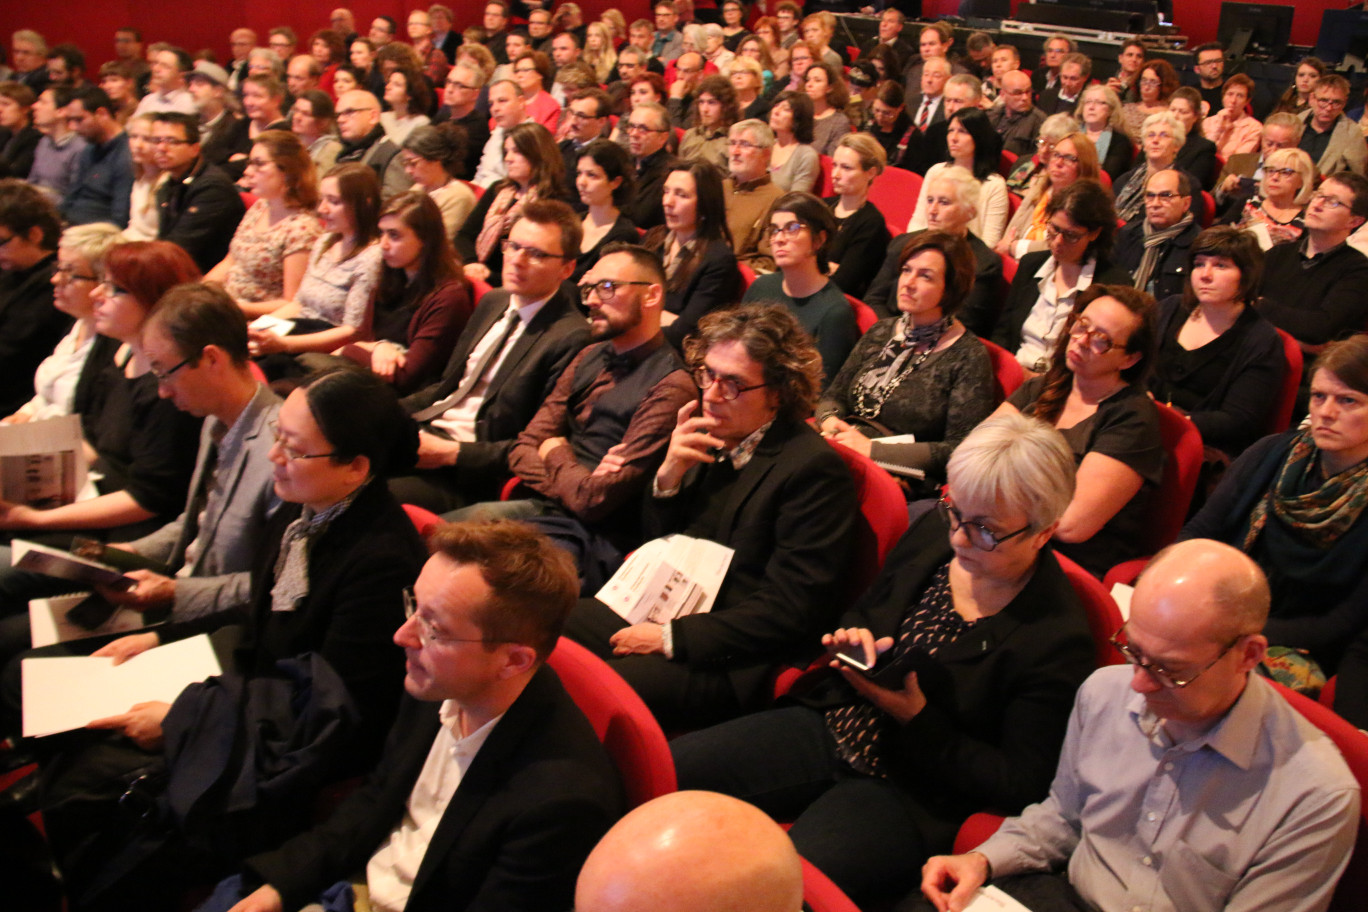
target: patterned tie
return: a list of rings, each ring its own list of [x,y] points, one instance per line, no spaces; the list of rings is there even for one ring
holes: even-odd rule
[[[930,99],[924,98],[918,114],[917,123],[918,130],[922,130],[926,127],[929,115]]]

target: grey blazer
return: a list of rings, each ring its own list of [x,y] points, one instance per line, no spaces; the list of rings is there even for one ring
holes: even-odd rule
[[[1368,146],[1358,124],[1342,115],[1336,122],[1327,148],[1316,165],[1319,173],[1327,176],[1342,170],[1351,170],[1363,176],[1368,170]],[[1308,126],[1312,111],[1307,111],[1300,115],[1302,122]]]
[[[200,535],[202,546],[188,577],[177,580],[173,619],[184,620],[246,604],[250,601],[250,570],[254,554],[258,551],[267,519],[279,503],[273,489],[273,466],[267,457],[274,439],[270,426],[282,401],[263,384],[238,420],[246,422],[244,440],[230,463],[209,467],[215,429],[223,425],[216,419],[205,420],[185,510],[174,520],[158,530],[129,544],[141,555],[176,568],[183,565],[188,546]],[[223,496],[210,499],[214,481],[218,480]]]

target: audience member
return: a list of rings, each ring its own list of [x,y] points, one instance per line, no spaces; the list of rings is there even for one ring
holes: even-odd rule
[[[1268,429],[1270,415],[1278,403],[1287,367],[1276,330],[1253,306],[1259,299],[1264,257],[1252,234],[1227,226],[1218,226],[1199,233],[1186,256],[1187,278],[1180,293],[1161,300],[1158,325],[1159,343],[1154,370],[1147,381],[1153,397],[1186,413],[1200,431],[1204,445],[1234,459]]]
[[[1131,273],[1134,287],[1160,300],[1180,294],[1188,283],[1191,265],[1189,250],[1202,229],[1191,210],[1194,195],[1191,179],[1183,172],[1171,168],[1152,173],[1145,186],[1143,211],[1119,230],[1116,238],[1113,262]]]
[[[936,57],[926,60],[923,65],[917,92],[913,93],[909,90],[907,97],[907,107],[915,127],[920,131],[925,131],[930,125],[945,120],[948,115],[942,102],[945,84],[952,75],[952,68],[949,62],[943,58]]]
[[[307,150],[295,135],[282,131],[268,131],[259,135],[250,150],[245,177],[256,200],[237,226],[225,257],[206,274],[205,281],[218,283],[248,316],[254,317],[277,310],[297,296],[312,250],[323,231],[314,210],[319,204],[318,180]]]
[[[588,339],[588,326],[561,285],[572,274],[581,239],[579,221],[570,207],[556,200],[539,199],[528,203],[508,233],[501,286],[483,297],[458,340],[440,380],[405,399],[405,405],[421,424],[418,473],[393,480],[390,486],[399,500],[442,513],[476,502],[496,499],[507,472],[507,455],[515,439],[550,394],[559,375]]]
[[[387,200],[378,221],[382,267],[372,314],[370,340],[356,340],[338,350],[341,355],[364,366],[394,386],[398,392],[405,395],[439,380],[446,359],[473,311],[472,290],[451,247],[437,202],[428,194],[412,189]]]
[[[599,87],[580,89],[571,98],[567,105],[561,128],[564,137],[558,143],[565,169],[566,187],[572,198],[578,201],[578,193],[575,188],[577,164],[584,149],[588,144],[606,135],[611,111],[611,103],[606,93]],[[574,208],[581,208],[577,201]]]
[[[1218,42],[1209,42],[1193,48],[1193,70],[1197,78],[1193,87],[1199,92],[1203,110],[1198,112],[1200,117],[1221,110],[1225,83],[1225,50]]]
[[[884,149],[887,161],[895,164],[902,161],[913,140],[918,134],[905,110],[903,88],[895,80],[887,80],[880,83],[869,109],[869,119],[864,131],[874,137]]]
[[[886,163],[883,147],[866,133],[854,133],[843,137],[834,150],[832,169],[833,196],[823,200],[832,210],[836,223],[836,232],[828,247],[829,275],[845,294],[861,298],[882,263],[882,257],[890,239],[884,216],[869,199],[870,186],[884,170]]]
[[[414,10],[409,13],[406,25],[407,34],[421,62],[421,71],[433,85],[443,84],[451,62],[442,49],[434,43],[432,22],[429,12],[422,10]]]
[[[711,610],[663,623],[630,624],[600,601],[584,598],[573,611],[566,633],[603,657],[634,687],[665,728],[720,722],[768,703],[774,666],[808,647],[835,619],[839,604],[838,587],[849,565],[856,503],[851,477],[838,455],[805,422],[818,395],[820,358],[795,317],[781,305],[729,308],[705,316],[684,352],[702,396],[681,408],[664,462],[656,473],[646,506],[645,531],[648,537],[679,532],[735,548],[726,577]],[[812,207],[826,211],[814,197]]]
[[[758,272],[772,271],[773,266],[766,219],[771,206],[783,193],[772,180],[769,172],[775,135],[762,120],[749,119],[731,126],[728,143],[728,177],[723,185],[728,229],[733,240],[733,250],[739,260]]]
[[[431,108],[432,92],[424,76],[414,69],[399,66],[387,78],[384,100],[390,109],[380,114],[380,123],[388,141],[400,147],[413,129],[431,123],[427,113]]]
[[[1021,60],[1019,51],[1013,45],[996,45],[991,56],[991,75],[983,79],[984,93],[993,107],[997,107],[1002,101],[1003,80],[1007,73],[1021,70]]]
[[[1032,76],[1033,93],[1037,98],[1047,90],[1058,86],[1061,65],[1066,56],[1078,50],[1072,38],[1062,34],[1056,34],[1049,37],[1044,43],[1039,66],[1035,70]]]
[[[348,58],[360,84],[359,88],[364,89],[377,99],[384,94],[384,76],[376,62],[376,47],[369,38],[357,38],[350,44]],[[340,88],[337,94],[339,103],[344,93]]]
[[[365,90],[355,90],[339,97],[336,113],[339,133],[344,148],[337,158],[339,164],[362,163],[372,170],[380,184],[383,199],[409,188],[411,183],[404,170],[398,146],[386,138],[384,129],[380,122],[380,102],[376,96]]]
[[[1226,80],[1220,109],[1215,111],[1202,122],[1203,134],[1216,145],[1217,153],[1221,158],[1228,160],[1232,155],[1252,152],[1259,148],[1262,126],[1259,121],[1245,113],[1254,91],[1254,81],[1242,72]]]
[[[34,150],[34,159],[27,176],[28,182],[45,192],[54,203],[60,204],[65,195],[74,185],[78,174],[80,158],[86,147],[86,141],[68,126],[66,107],[75,95],[73,90],[60,87],[48,88],[36,99],[32,108],[33,126],[42,136]]]
[[[1152,297],[1127,286],[1095,284],[1079,293],[1055,348],[1046,374],[1028,379],[998,411],[1018,411],[1054,426],[1064,435],[1078,463],[1078,487],[1053,536],[1059,550],[1099,578],[1119,562],[1139,556],[1143,547],[1142,531],[1148,520],[1165,465],[1156,409],[1142,381],[1155,353],[1157,308]]]
[[[450,8],[442,4],[433,4],[428,8],[429,23],[431,30],[430,38],[433,46],[441,50],[449,62],[454,62],[457,48],[461,42],[460,35],[453,29],[454,15]]]
[[[1181,87],[1173,92],[1169,102],[1169,112],[1175,116],[1184,130],[1185,138],[1174,159],[1174,166],[1185,171],[1204,189],[1213,186],[1218,170],[1217,150],[1215,144],[1203,135],[1200,127],[1201,115],[1201,103],[1193,87]]]
[[[1046,230],[1049,219],[1049,204],[1054,195],[1081,179],[1099,180],[1100,176],[1095,149],[1082,132],[1067,135],[1058,139],[1051,148],[1046,169],[1031,182],[1003,236],[995,248],[999,253],[1019,259],[1027,253],[1045,249],[1048,245]]]
[[[189,54],[181,48],[170,47],[151,54],[151,79],[148,92],[139,103],[135,113],[177,112],[192,115],[196,113],[195,100],[185,86],[184,75],[193,69],[193,62]]]
[[[491,122],[493,127],[485,144],[472,182],[488,191],[494,184],[506,178],[507,168],[505,161],[506,135],[519,124],[534,122],[527,112],[523,90],[513,80],[499,80],[490,85],[489,94]]]
[[[1132,165],[1135,151],[1125,130],[1121,115],[1122,103],[1116,92],[1107,86],[1094,85],[1084,88],[1078,108],[1078,116],[1086,136],[1093,145],[1101,170],[1106,172],[1114,184]]]
[[[1038,374],[1047,370],[1075,306],[1077,295],[1094,283],[1127,284],[1132,280],[1127,270],[1111,264],[1110,257],[1116,229],[1116,215],[1106,191],[1095,181],[1078,181],[1050,199],[1046,232],[1048,249],[1023,256],[991,336],[993,341],[1014,354],[1025,369]]]
[[[1302,123],[1293,115],[1284,112],[1270,115],[1264,123],[1259,151],[1230,156],[1213,189],[1214,197],[1217,203],[1231,207],[1244,205],[1256,192],[1263,175],[1264,159],[1276,150],[1297,148],[1303,129]]]
[[[1179,81],[1176,71],[1165,59],[1146,60],[1141,72],[1139,83],[1139,100],[1123,105],[1123,119],[1126,131],[1133,142],[1140,144],[1142,140],[1142,128],[1150,116],[1168,109],[1170,98],[1179,87]],[[1199,105],[1194,105],[1193,117],[1199,120],[1203,113]]]
[[[317,87],[332,97],[336,94],[335,83],[336,73],[339,67],[347,62],[347,48],[344,35],[332,29],[319,29],[309,39],[310,55],[320,68]],[[301,94],[292,91],[296,98]]]
[[[1146,44],[1136,38],[1130,38],[1123,42],[1118,58],[1118,71],[1106,80],[1105,86],[1114,92],[1122,103],[1132,103],[1140,100],[1139,81],[1147,50]]]
[[[1263,175],[1259,183],[1259,192],[1238,208],[1234,204],[1223,219],[1253,233],[1263,250],[1268,250],[1275,244],[1298,240],[1304,231],[1303,218],[1307,204],[1315,191],[1317,175],[1310,157],[1299,148],[1286,148],[1270,152],[1260,167]]]
[[[114,38],[115,62],[127,65],[132,71],[131,75],[141,91],[150,75],[150,67],[144,56],[143,37],[140,30],[132,27],[123,27],[116,29]],[[249,47],[255,44],[254,33]]]
[[[477,67],[459,62],[448,71],[443,97],[444,105],[433,118],[433,124],[449,122],[465,130],[467,140],[465,156],[460,168],[455,171],[456,176],[464,181],[474,179],[482,153],[490,135],[488,112],[478,107],[478,100],[485,81],[483,71]]]
[[[814,117],[811,99],[803,92],[783,91],[776,96],[769,114],[769,125],[776,137],[771,156],[770,175],[776,186],[783,191],[809,191],[817,189],[821,180],[820,157],[813,145],[814,133]]]
[[[576,195],[585,213],[581,221],[582,237],[580,251],[571,280],[577,285],[609,245],[620,243],[636,243],[640,238],[635,225],[621,210],[634,197],[635,187],[630,156],[618,144],[604,139],[594,139],[580,151],[574,166]]]
[[[261,74],[250,74],[244,82],[242,88],[242,98],[244,114],[248,123],[246,132],[253,142],[260,134],[270,130],[288,130],[290,125],[284,114],[286,97],[283,85],[274,77]]]
[[[511,62],[506,49],[507,33],[510,17],[510,6],[507,0],[490,0],[485,4],[482,21],[485,32],[484,44],[493,55],[498,64],[506,64]]]
[[[963,108],[950,115],[947,133],[948,158],[927,170],[925,183],[929,182],[948,166],[958,166],[970,171],[981,185],[976,218],[970,229],[991,247],[1000,240],[1006,227],[1009,205],[1006,183],[997,170],[999,156],[996,138],[986,115],[978,108]],[[926,228],[928,201],[923,194],[908,226],[909,232]]]
[[[1066,55],[1061,59],[1057,84],[1040,93],[1037,105],[1047,116],[1056,113],[1074,114],[1079,105],[1082,93],[1091,76],[1092,61],[1088,56],[1075,52]]]
[[[636,227],[647,230],[664,224],[663,192],[665,179],[675,161],[666,146],[671,133],[668,111],[658,103],[643,102],[634,106],[627,119],[628,149],[634,161],[635,195],[624,211]]]
[[[982,85],[977,78],[968,74],[956,74],[947,80],[942,93],[942,108],[945,118],[909,135],[905,150],[896,165],[923,175],[935,164],[948,158],[947,136],[950,124],[948,118],[962,109],[969,108],[980,109],[982,100]],[[1001,141],[996,139],[993,145],[997,145]]]
[[[819,61],[810,66],[804,78],[804,91],[813,102],[813,138],[811,145],[821,155],[831,155],[842,138],[849,134],[853,128],[844,111],[849,99],[847,88],[840,68]]]
[[[1055,143],[1066,136],[1083,131],[1080,121],[1069,115],[1055,114],[1048,117],[1040,123],[1034,146],[1035,154],[1020,156],[1010,170],[1006,178],[1008,190],[1022,195],[1034,180],[1047,171]]]
[[[1000,96],[1004,104],[992,108],[988,115],[991,123],[1001,140],[1003,150],[1024,159],[1035,151],[1037,135],[1046,116],[1033,102],[1029,77],[1018,69],[1002,75]]]
[[[278,26],[269,30],[267,45],[282,63],[287,63],[295,56],[298,43],[298,37],[294,31],[287,26]]]
[[[561,114],[561,105],[545,90],[552,80],[553,70],[547,55],[535,51],[527,50],[522,52],[512,62],[513,79],[522,90],[527,116],[544,127],[554,136],[557,130]]]
[[[667,107],[674,125],[680,127],[689,126],[693,110],[693,104],[698,85],[705,75],[705,62],[700,54],[694,51],[686,51],[675,62],[675,78],[669,85]]]
[[[921,80],[925,73],[926,63],[933,59],[944,60],[951,66],[945,73],[946,77],[957,73],[969,73],[967,69],[951,58],[950,50],[954,41],[953,32],[949,24],[944,22],[923,23],[920,27],[918,48],[921,55],[909,57],[909,63],[903,75],[903,80],[908,96],[912,98],[916,89],[926,84]]]
[[[12,177],[26,178],[33,164],[34,153],[43,135],[33,126],[31,111],[37,95],[24,84],[16,82],[0,82],[0,179]]]
[[[1318,80],[1311,96],[1311,108],[1299,115],[1305,126],[1299,145],[1316,163],[1319,174],[1328,175],[1347,170],[1362,175],[1368,170],[1368,149],[1357,124],[1344,115],[1344,111],[1350,89],[1348,81],[1336,73],[1328,73]]]
[[[1316,57],[1306,57],[1298,64],[1293,83],[1280,97],[1274,109],[1274,113],[1289,113],[1297,117],[1311,109],[1313,93],[1320,79],[1327,71],[1325,64]]]
[[[0,363],[5,364],[0,390],[0,414],[11,415],[31,398],[36,368],[71,328],[72,316],[54,306],[54,277],[58,268],[57,252],[61,228],[58,210],[37,188],[17,178],[0,179],[0,227],[7,233],[0,251],[0,323]]]
[[[237,92],[240,88],[241,83],[249,73],[249,53],[256,46],[257,36],[253,30],[246,28],[237,28],[230,33],[229,44],[232,57],[228,64],[229,79],[227,84],[230,90]]]
[[[32,30],[22,29],[13,33],[10,46],[13,69],[9,77],[30,89],[35,97],[47,87],[48,78],[46,69],[47,43],[42,35]]]
[[[135,111],[142,97],[138,89],[134,68],[122,61],[110,61],[101,65],[99,73],[100,79],[98,84],[109,96],[115,108],[115,116],[121,124],[125,124]]]
[[[406,173],[413,182],[414,186],[428,194],[439,207],[448,238],[454,240],[477,204],[475,193],[455,175],[465,161],[466,139],[464,131],[457,125],[448,122],[436,126],[428,125],[420,126],[412,131],[404,142],[400,155]]]
[[[922,192],[929,197],[927,230],[946,233],[964,239],[975,258],[975,280],[964,300],[955,306],[955,318],[971,331],[985,338],[992,332],[999,305],[1000,290],[1003,280],[1003,259],[968,229],[977,212],[979,184],[968,170],[954,166],[941,170],[936,180],[924,183]],[[904,233],[893,239],[887,249],[882,266],[866,292],[865,301],[880,317],[896,317],[902,312],[898,304],[897,288],[901,280],[902,252],[915,234]]]
[[[310,54],[300,54],[290,58],[286,65],[285,87],[290,99],[296,98],[303,93],[312,89],[321,88],[320,81],[322,73],[322,64]]]
[[[1358,819],[1358,789],[1334,746],[1253,671],[1264,656],[1267,640],[1261,632],[1270,597],[1258,566],[1229,547],[1198,540],[1165,551],[1149,567],[1134,592],[1129,623],[1112,641],[1133,668],[1111,666],[1094,673],[1079,691],[1049,798],[1026,809],[970,854],[932,858],[923,871],[922,889],[938,910],[960,907],[991,875],[1002,888],[1037,908],[1079,906],[1116,909],[1147,901],[1165,909],[1230,907],[1256,895],[1260,906],[1277,896],[1281,905],[1323,910],[1348,859]],[[1231,813],[1242,818],[1241,839],[1232,843],[1228,826]],[[1171,797],[1160,808],[1152,804],[1159,791]]]
[[[201,154],[207,162],[224,169],[231,177],[241,176],[245,156],[250,151],[249,122],[230,108],[228,103],[227,72],[216,64],[200,60],[187,78],[188,89],[195,100],[198,114],[201,143]]]
[[[155,194],[158,210],[158,239],[172,241],[186,250],[202,271],[207,271],[227,255],[233,234],[245,212],[241,196],[226,173],[203,159],[197,117],[175,112],[155,114],[152,125],[152,141],[156,147],[156,164],[166,174]]]
[[[290,112],[290,129],[300,140],[313,163],[316,173],[326,173],[334,166],[343,149],[343,145],[336,132],[336,115],[333,103],[326,93],[320,90],[311,90],[296,98]]]
[[[860,335],[853,309],[838,285],[827,276],[832,260],[830,250],[838,230],[837,222],[830,208],[814,195],[792,190],[775,202],[768,217],[770,242],[778,271],[757,278],[741,299],[745,302],[777,302],[783,304],[811,336],[821,360],[821,387],[825,387],[844,364]]]
[[[152,141],[152,123],[156,115],[146,114],[130,118],[125,132],[132,171],[132,185],[128,194],[128,221],[123,233],[126,241],[149,241],[157,238],[160,215],[156,195],[164,174],[156,161],[156,146]]]
[[[1151,177],[1160,171],[1182,167],[1174,161],[1186,138],[1185,128],[1172,113],[1164,112],[1147,118],[1143,131],[1142,160],[1115,184],[1115,201],[1116,215],[1127,223],[1143,211],[1145,203],[1145,190]]]
[[[955,317],[974,286],[975,255],[963,238],[930,229],[908,238],[897,257],[898,273],[896,304],[899,315],[883,319],[864,334],[815,407],[819,430],[825,435],[882,463],[924,472],[924,481],[909,480],[910,490],[922,494],[937,490],[944,479],[947,458],[960,441],[993,410],[995,395],[991,363],[979,340]],[[914,435],[915,442],[881,440],[894,435]]]
[[[903,34],[906,17],[902,11],[889,6],[880,13],[877,35],[861,46],[858,60],[866,60],[874,49],[881,46],[887,48],[894,56],[893,66],[886,78],[895,79],[900,75],[916,52]]]
[[[527,16],[528,20],[527,30],[532,43],[532,48],[546,54],[550,54],[552,50],[553,31],[551,21],[551,12],[548,8],[529,9]]]
[[[397,32],[397,23],[395,19],[386,15],[381,15],[372,20],[367,33],[367,39],[376,51],[396,40]]]

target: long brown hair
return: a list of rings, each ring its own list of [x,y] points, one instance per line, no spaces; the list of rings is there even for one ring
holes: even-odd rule
[[[466,282],[460,262],[447,236],[440,208],[427,194],[419,190],[408,190],[389,198],[378,218],[396,217],[415,234],[422,247],[413,280],[409,281],[406,270],[383,265],[376,299],[396,307],[423,300],[436,288],[456,280]]]

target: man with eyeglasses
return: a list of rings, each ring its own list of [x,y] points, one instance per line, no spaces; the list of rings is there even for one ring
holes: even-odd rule
[[[522,89],[513,79],[498,79],[491,84],[488,96],[493,127],[484,145],[472,181],[486,190],[507,175],[504,147],[504,138],[508,130],[521,123],[533,122],[533,118],[528,114],[525,97]]]
[[[1004,150],[1020,156],[1029,156],[1035,153],[1036,141],[1040,128],[1046,117],[1045,113],[1035,106],[1032,97],[1031,78],[1018,69],[1004,74],[1001,78],[1000,105],[996,105],[988,111],[989,120],[1001,139]]]
[[[1191,209],[1193,198],[1192,180],[1185,172],[1172,168],[1154,172],[1145,185],[1143,211],[1118,231],[1112,261],[1132,274],[1134,287],[1150,294],[1159,300],[1182,293],[1188,281],[1188,252],[1202,228]]]
[[[655,29],[651,49],[652,56],[664,63],[675,60],[683,53],[683,36],[676,26],[680,17],[672,0],[659,0],[653,6]]]
[[[1007,821],[998,832],[969,854],[932,857],[923,870],[922,890],[937,910],[961,909],[979,886],[990,880],[1034,909],[1145,909],[1161,912],[1202,909],[1325,910],[1352,849],[1359,822],[1359,788],[1336,747],[1255,671],[1268,647],[1262,630],[1270,600],[1268,585],[1258,565],[1231,546],[1197,538],[1165,549],[1152,561],[1136,585],[1128,621],[1112,642],[1128,664],[1095,671],[1078,693],[1050,796]]]
[[[590,328],[561,284],[573,274],[582,236],[581,220],[567,204],[552,200],[537,200],[526,204],[505,240],[501,286],[483,296],[458,339],[441,379],[405,399],[403,403],[420,423],[419,472],[390,480],[390,489],[402,503],[413,503],[442,514],[473,503],[495,500],[508,473],[508,455],[514,443],[552,391],[563,370],[588,341]]]
[[[1064,57],[1078,50],[1072,38],[1062,34],[1052,35],[1044,44],[1040,65],[1035,70],[1031,78],[1034,97],[1040,97],[1045,91],[1058,85],[1060,70]]]
[[[606,92],[596,86],[577,91],[567,105],[563,116],[569,133],[558,144],[564,162],[565,174],[564,180],[569,199],[573,200],[573,207],[582,212],[585,208],[580,200],[576,185],[576,175],[579,158],[585,146],[594,140],[606,135],[611,111],[611,102]]]
[[[552,53],[552,43],[553,39],[551,19],[551,12],[547,8],[529,11],[527,30],[533,49],[549,55]]]
[[[1305,415],[1311,362],[1327,343],[1361,331],[1368,322],[1368,258],[1347,243],[1347,238],[1368,221],[1368,179],[1352,171],[1343,171],[1327,177],[1308,202],[1302,218],[1305,230],[1300,239],[1277,244],[1266,253],[1260,313],[1296,339],[1306,357],[1297,414]]]
[[[1368,170],[1368,149],[1357,123],[1345,115],[1344,111],[1350,91],[1350,84],[1344,77],[1334,73],[1328,73],[1320,78],[1312,92],[1310,109],[1299,115],[1305,128],[1298,146],[1311,157],[1320,174],[1332,174],[1346,169],[1363,175]]]
[[[571,617],[565,633],[603,657],[633,686],[665,728],[694,728],[730,719],[769,702],[775,666],[811,647],[836,620],[842,600],[838,589],[849,573],[857,503],[852,479],[840,456],[806,423],[820,392],[819,355],[796,318],[781,303],[726,308],[704,316],[685,353],[700,395],[679,409],[667,451],[646,499],[644,529],[647,539],[678,532],[734,548],[725,579],[710,612],[688,615],[664,624],[648,622],[632,625],[597,599],[581,599]]]
[[[404,694],[382,758],[369,779],[322,823],[273,850],[248,858],[239,877],[221,884],[219,892],[247,898],[233,909],[284,912],[317,902],[326,889],[364,869],[370,907],[377,910],[558,910],[571,908],[576,874],[595,844],[625,810],[621,780],[598,738],[547,662],[578,590],[572,562],[543,536],[516,522],[454,524],[437,529],[429,543],[433,552],[406,598],[407,620],[393,636],[406,655]]]
[[[204,274],[225,258],[234,233],[245,212],[240,193],[227,173],[202,157],[198,117],[174,112],[163,112],[154,116],[150,141],[155,146],[155,164],[167,175],[155,194],[158,211],[158,239],[176,243],[188,253]]]
[[[486,35],[484,44],[494,57],[497,64],[501,65],[508,64],[513,57],[506,45],[510,15],[510,6],[507,0],[489,0],[484,7],[482,23]]]
[[[760,273],[773,271],[774,266],[769,239],[767,216],[772,205],[784,193],[771,179],[769,171],[775,137],[767,122],[750,118],[733,125],[729,130],[728,151],[728,176],[723,185],[728,227],[733,240],[733,251],[738,259]]]
[[[54,308],[52,279],[57,266],[56,251],[61,230],[60,217],[52,202],[30,183],[17,179],[0,180],[0,303],[0,365],[0,415],[11,415],[34,395],[34,371],[71,327],[71,318]]]
[[[80,155],[72,184],[61,204],[61,214],[70,225],[96,222],[110,222],[121,228],[127,227],[130,213],[130,197],[134,179],[127,135],[115,115],[115,106],[103,89],[88,87],[77,92],[63,111],[69,127],[86,141],[86,148]]]
[[[1304,131],[1303,122],[1295,115],[1288,112],[1280,112],[1270,115],[1264,122],[1261,137],[1261,146],[1259,152],[1241,153],[1230,156],[1215,184],[1214,199],[1230,212],[1242,211],[1245,202],[1256,193],[1263,176],[1263,163],[1267,156],[1278,149],[1297,148]]]
[[[635,192],[632,200],[621,208],[638,228],[649,229],[664,224],[663,192],[665,180],[674,162],[667,146],[671,126],[667,108],[655,102],[647,102],[635,106],[627,117],[628,150],[632,156],[635,166]]]
[[[672,125],[686,128],[691,125],[691,118],[697,89],[704,76],[705,61],[701,53],[687,52],[677,58],[675,71],[676,77],[669,87],[667,105]]]
[[[1195,83],[1191,83],[1197,90],[1211,113],[1221,110],[1224,80],[1225,58],[1224,48],[1217,42],[1208,42],[1195,48],[1193,52],[1193,67],[1196,77]]]
[[[403,167],[398,146],[387,138],[380,122],[380,103],[374,94],[362,88],[341,94],[336,105],[336,120],[343,148],[337,159],[338,163],[359,162],[368,166],[374,171],[381,184],[382,198],[386,199],[409,188],[413,184]]]
[[[479,107],[479,97],[485,82],[485,74],[481,69],[464,64],[457,64],[448,71],[442,95],[443,105],[433,117],[433,124],[451,122],[465,128],[467,139],[465,166],[461,176],[472,176],[476,173],[481,156],[490,136],[488,112]]]
[[[679,355],[666,339],[661,327],[666,277],[658,255],[635,245],[610,244],[579,284],[580,297],[590,316],[590,342],[561,373],[553,390],[509,452],[508,467],[526,489],[519,499],[473,506],[443,517],[454,521],[495,516],[521,520],[542,528],[575,557],[584,593],[593,593],[606,583],[625,555],[641,542],[641,500],[673,430],[680,406],[697,399],[697,391]]]

